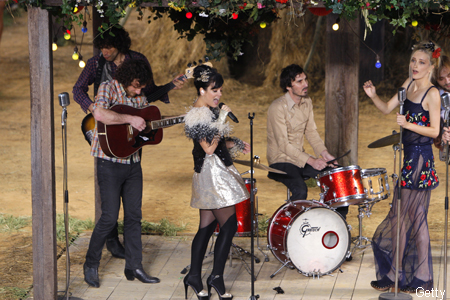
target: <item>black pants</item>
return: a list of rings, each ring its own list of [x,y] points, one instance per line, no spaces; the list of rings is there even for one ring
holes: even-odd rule
[[[141,209],[142,203],[142,194],[143,182],[142,171],[140,162],[129,164],[131,165],[116,163],[102,159],[97,159],[97,174],[100,193],[102,214],[94,229],[86,256],[86,265],[89,267],[98,267],[100,262],[103,247],[107,238],[116,225],[122,199],[124,210],[124,244],[125,250],[126,268],[131,269],[142,268],[142,254],[141,225],[142,213]]]
[[[268,178],[275,180],[284,184],[289,189],[292,194],[290,198],[292,200],[307,200],[307,196],[308,190],[305,180],[308,180],[309,178],[313,178],[320,173],[326,171],[333,169],[329,167],[319,171],[315,169],[310,165],[306,164],[304,168],[297,167],[293,164],[289,163],[276,163],[269,166],[271,167],[285,172],[288,174],[281,174],[270,172],[269,171]],[[345,220],[348,213],[348,206],[336,208],[336,211],[342,215]]]

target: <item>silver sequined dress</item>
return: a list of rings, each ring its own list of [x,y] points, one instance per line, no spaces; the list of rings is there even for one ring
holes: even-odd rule
[[[217,209],[237,204],[249,198],[250,196],[243,180],[239,173],[232,163],[231,157],[226,147],[225,137],[230,133],[230,129],[227,123],[223,125],[216,121],[218,115],[205,106],[198,108],[192,108],[187,114],[185,118],[185,133],[194,143],[193,155],[194,159],[195,172],[193,176],[191,204],[191,207],[201,209]],[[211,142],[215,134],[222,137],[213,155],[206,154],[198,141],[204,140]]]

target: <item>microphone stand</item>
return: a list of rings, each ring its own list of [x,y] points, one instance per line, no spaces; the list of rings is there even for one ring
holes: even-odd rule
[[[403,293],[398,293],[399,262],[399,250],[400,226],[400,220],[401,198],[401,190],[402,150],[402,139],[403,129],[401,125],[400,128],[399,154],[399,173],[397,181],[398,194],[397,203],[397,221],[396,244],[395,271],[395,289],[394,293],[390,292],[383,293],[379,295],[379,300],[403,299],[406,300],[412,299],[411,295]],[[406,89],[402,87],[398,89],[398,100],[400,104],[400,114],[403,115],[403,108],[404,102],[406,98]]]
[[[255,113],[248,114],[248,118],[250,121],[250,142],[251,152],[250,169],[251,167],[250,176],[251,187],[250,190],[250,199],[251,221],[251,278],[251,295],[249,300],[255,300],[259,298],[259,294],[255,296],[254,286],[255,278],[255,270],[254,265],[255,261],[254,250],[254,242],[255,222],[254,199],[254,187],[253,174],[254,170],[253,161],[253,120],[255,116]]]

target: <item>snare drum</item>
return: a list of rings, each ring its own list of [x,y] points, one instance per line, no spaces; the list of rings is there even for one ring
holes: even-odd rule
[[[359,166],[354,165],[352,166],[337,168],[327,171],[321,173],[316,176],[317,183],[324,195],[324,202],[331,207],[337,207],[346,206],[363,202],[366,197],[366,193],[363,186],[361,178],[361,170]]]
[[[367,192],[366,201],[370,203],[373,202],[377,202],[381,200],[387,199],[390,195],[390,187],[388,182],[388,178],[387,174],[386,169],[382,168],[372,168],[368,169],[362,169],[361,174],[362,182]]]
[[[267,234],[268,238],[269,248],[273,254],[281,263],[286,265],[291,268],[297,268],[300,273],[306,276],[320,276],[330,274],[340,266],[344,261],[349,252],[351,239],[349,228],[346,222],[341,215],[318,201],[296,200],[283,205],[274,214],[270,220]]]

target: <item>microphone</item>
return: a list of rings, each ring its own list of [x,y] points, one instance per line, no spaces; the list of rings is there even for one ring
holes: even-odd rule
[[[398,100],[400,104],[400,114],[403,115],[403,108],[404,102],[406,99],[406,92],[405,88],[402,87],[398,89]]]
[[[63,109],[61,117],[61,122],[62,126],[65,126],[67,117],[67,106],[70,105],[70,100],[69,95],[67,92],[63,92],[58,95],[60,105]]]
[[[228,112],[228,117],[233,121],[236,123],[240,123],[239,122],[237,118],[232,112]],[[219,103],[219,108],[223,108],[221,107],[225,104],[223,103]]]
[[[450,108],[450,98],[448,94],[449,93],[443,93],[441,96],[441,105],[445,110],[444,117],[444,121],[447,121],[448,119],[448,115]]]
[[[70,101],[69,94],[67,92],[63,92],[58,95],[60,106],[65,107],[69,105],[70,105]]]

